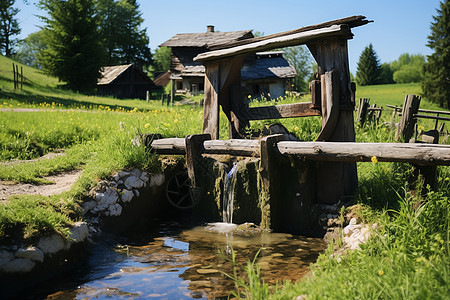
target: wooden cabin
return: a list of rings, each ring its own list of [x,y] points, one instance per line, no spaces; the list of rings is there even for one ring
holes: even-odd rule
[[[172,49],[171,70],[171,78],[174,82],[173,88],[175,93],[191,94],[204,93],[204,87],[205,67],[200,63],[193,60],[197,55],[211,50],[221,45],[249,39],[254,37],[251,30],[227,32],[214,32],[214,26],[209,25],[206,32],[202,33],[188,33],[178,34],[159,46],[164,47],[169,47]],[[282,57],[283,51],[274,51],[265,53],[264,52],[248,55],[242,66],[243,86],[247,88],[247,93],[253,97],[258,98],[262,97],[271,98],[276,98],[284,95],[287,87],[290,86],[290,79],[296,76],[295,69]]]
[[[152,80],[140,69],[132,64],[126,64],[128,65],[107,66],[102,69],[102,78],[99,79],[97,84],[98,94],[102,96],[112,96],[116,98],[123,99],[127,98],[132,99],[136,98],[141,99],[146,99],[147,91],[151,91],[153,84]]]

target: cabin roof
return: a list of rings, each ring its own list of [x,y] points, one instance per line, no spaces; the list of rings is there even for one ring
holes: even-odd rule
[[[102,72],[102,76],[98,81],[98,85],[107,85],[111,83],[112,82],[124,72],[133,65],[131,64],[127,64],[125,65],[111,66],[107,66],[103,67]]]
[[[241,76],[243,81],[250,80],[254,80],[270,78],[291,78],[295,77],[297,73],[295,69],[286,59],[282,57],[283,51],[278,51],[276,52],[264,52],[258,53],[250,59],[246,59],[243,64],[241,71]]]
[[[160,47],[204,47],[208,48],[219,45],[226,44],[239,41],[244,39],[253,38],[252,30],[241,30],[243,31],[221,32],[215,32],[193,33],[183,33],[177,34],[167,41],[160,45]]]

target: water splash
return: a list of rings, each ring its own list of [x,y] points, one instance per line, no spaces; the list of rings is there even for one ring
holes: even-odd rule
[[[236,180],[236,177],[237,163],[234,163],[232,168],[227,175],[226,178],[224,189],[223,204],[223,222],[228,223],[232,223],[233,221],[233,210],[234,192],[234,188]]]

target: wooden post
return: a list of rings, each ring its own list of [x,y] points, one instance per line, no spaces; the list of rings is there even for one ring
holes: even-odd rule
[[[190,179],[192,187],[198,187],[198,183],[196,179],[196,170],[199,162],[202,156],[201,155],[204,149],[203,142],[212,138],[209,134],[200,134],[198,135],[188,135],[185,140],[186,146],[186,160],[188,172],[188,175]]]
[[[323,75],[330,71],[338,71],[337,75],[333,75],[330,78],[332,82],[336,82],[335,76],[338,76],[339,80],[337,84],[339,87],[338,92],[333,92],[325,91],[327,97],[326,102],[331,101],[335,107],[339,109],[338,116],[338,120],[329,136],[323,135],[324,141],[349,142],[355,142],[355,136],[354,121],[353,112],[354,106],[352,102],[352,85],[350,81],[350,73],[349,69],[347,40],[351,36],[343,36],[339,37],[329,37],[322,40],[307,43],[307,45],[318,64],[318,68]],[[357,186],[357,176],[356,163],[325,162],[317,164],[317,175],[316,200],[320,203],[336,203],[343,197],[352,196],[356,190]],[[335,84],[330,84],[335,91]],[[324,100],[322,97],[322,109]],[[331,107],[331,103],[326,105]]]
[[[16,73],[15,65],[16,64],[12,63],[13,72],[13,76],[14,88],[15,89],[17,88],[17,84]]]
[[[21,88],[19,89],[23,90],[23,66],[21,66]]]
[[[150,99],[150,92],[148,89],[146,92],[146,102],[148,103]]]
[[[266,188],[269,196],[271,228],[276,230],[281,227],[283,213],[281,212],[279,208],[281,204],[277,202],[283,199],[277,199],[278,192],[277,190],[281,183],[277,181],[280,165],[276,145],[280,141],[284,141],[284,135],[278,134],[261,138],[260,150],[261,154],[260,163],[261,175],[263,187]]]
[[[310,89],[312,101],[312,108],[320,110],[321,108],[321,84],[319,80],[312,80],[309,87]]]
[[[206,71],[205,72],[204,97],[205,97],[204,106],[203,133],[211,135],[211,139],[219,139],[219,86],[220,66],[218,62],[205,64]]]
[[[364,98],[360,98],[357,114],[357,120],[360,124],[361,128],[364,124],[367,116],[367,112],[369,105],[370,99]]]
[[[419,110],[420,103],[421,97],[414,95],[410,94],[405,96],[402,111],[402,117],[396,132],[396,141],[401,139],[405,142],[408,142],[412,138],[414,134],[414,130],[416,122],[416,119],[413,114],[417,114]]]
[[[167,106],[169,106],[169,102],[171,101],[173,105],[176,91],[176,81],[173,79],[171,79],[171,92],[170,99],[167,99]]]

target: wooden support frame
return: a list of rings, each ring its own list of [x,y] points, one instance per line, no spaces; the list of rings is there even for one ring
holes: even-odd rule
[[[192,187],[198,187],[199,183],[196,179],[196,170],[200,161],[202,157],[201,155],[204,150],[204,142],[211,139],[211,134],[200,134],[198,135],[189,135],[185,138],[186,156],[186,162],[187,166],[188,174]]]
[[[420,105],[421,97],[414,95],[410,94],[405,96],[404,102],[402,110],[402,117],[396,132],[396,141],[401,139],[406,142],[409,142],[412,137],[413,137],[415,129],[416,119],[413,115],[418,114]]]

